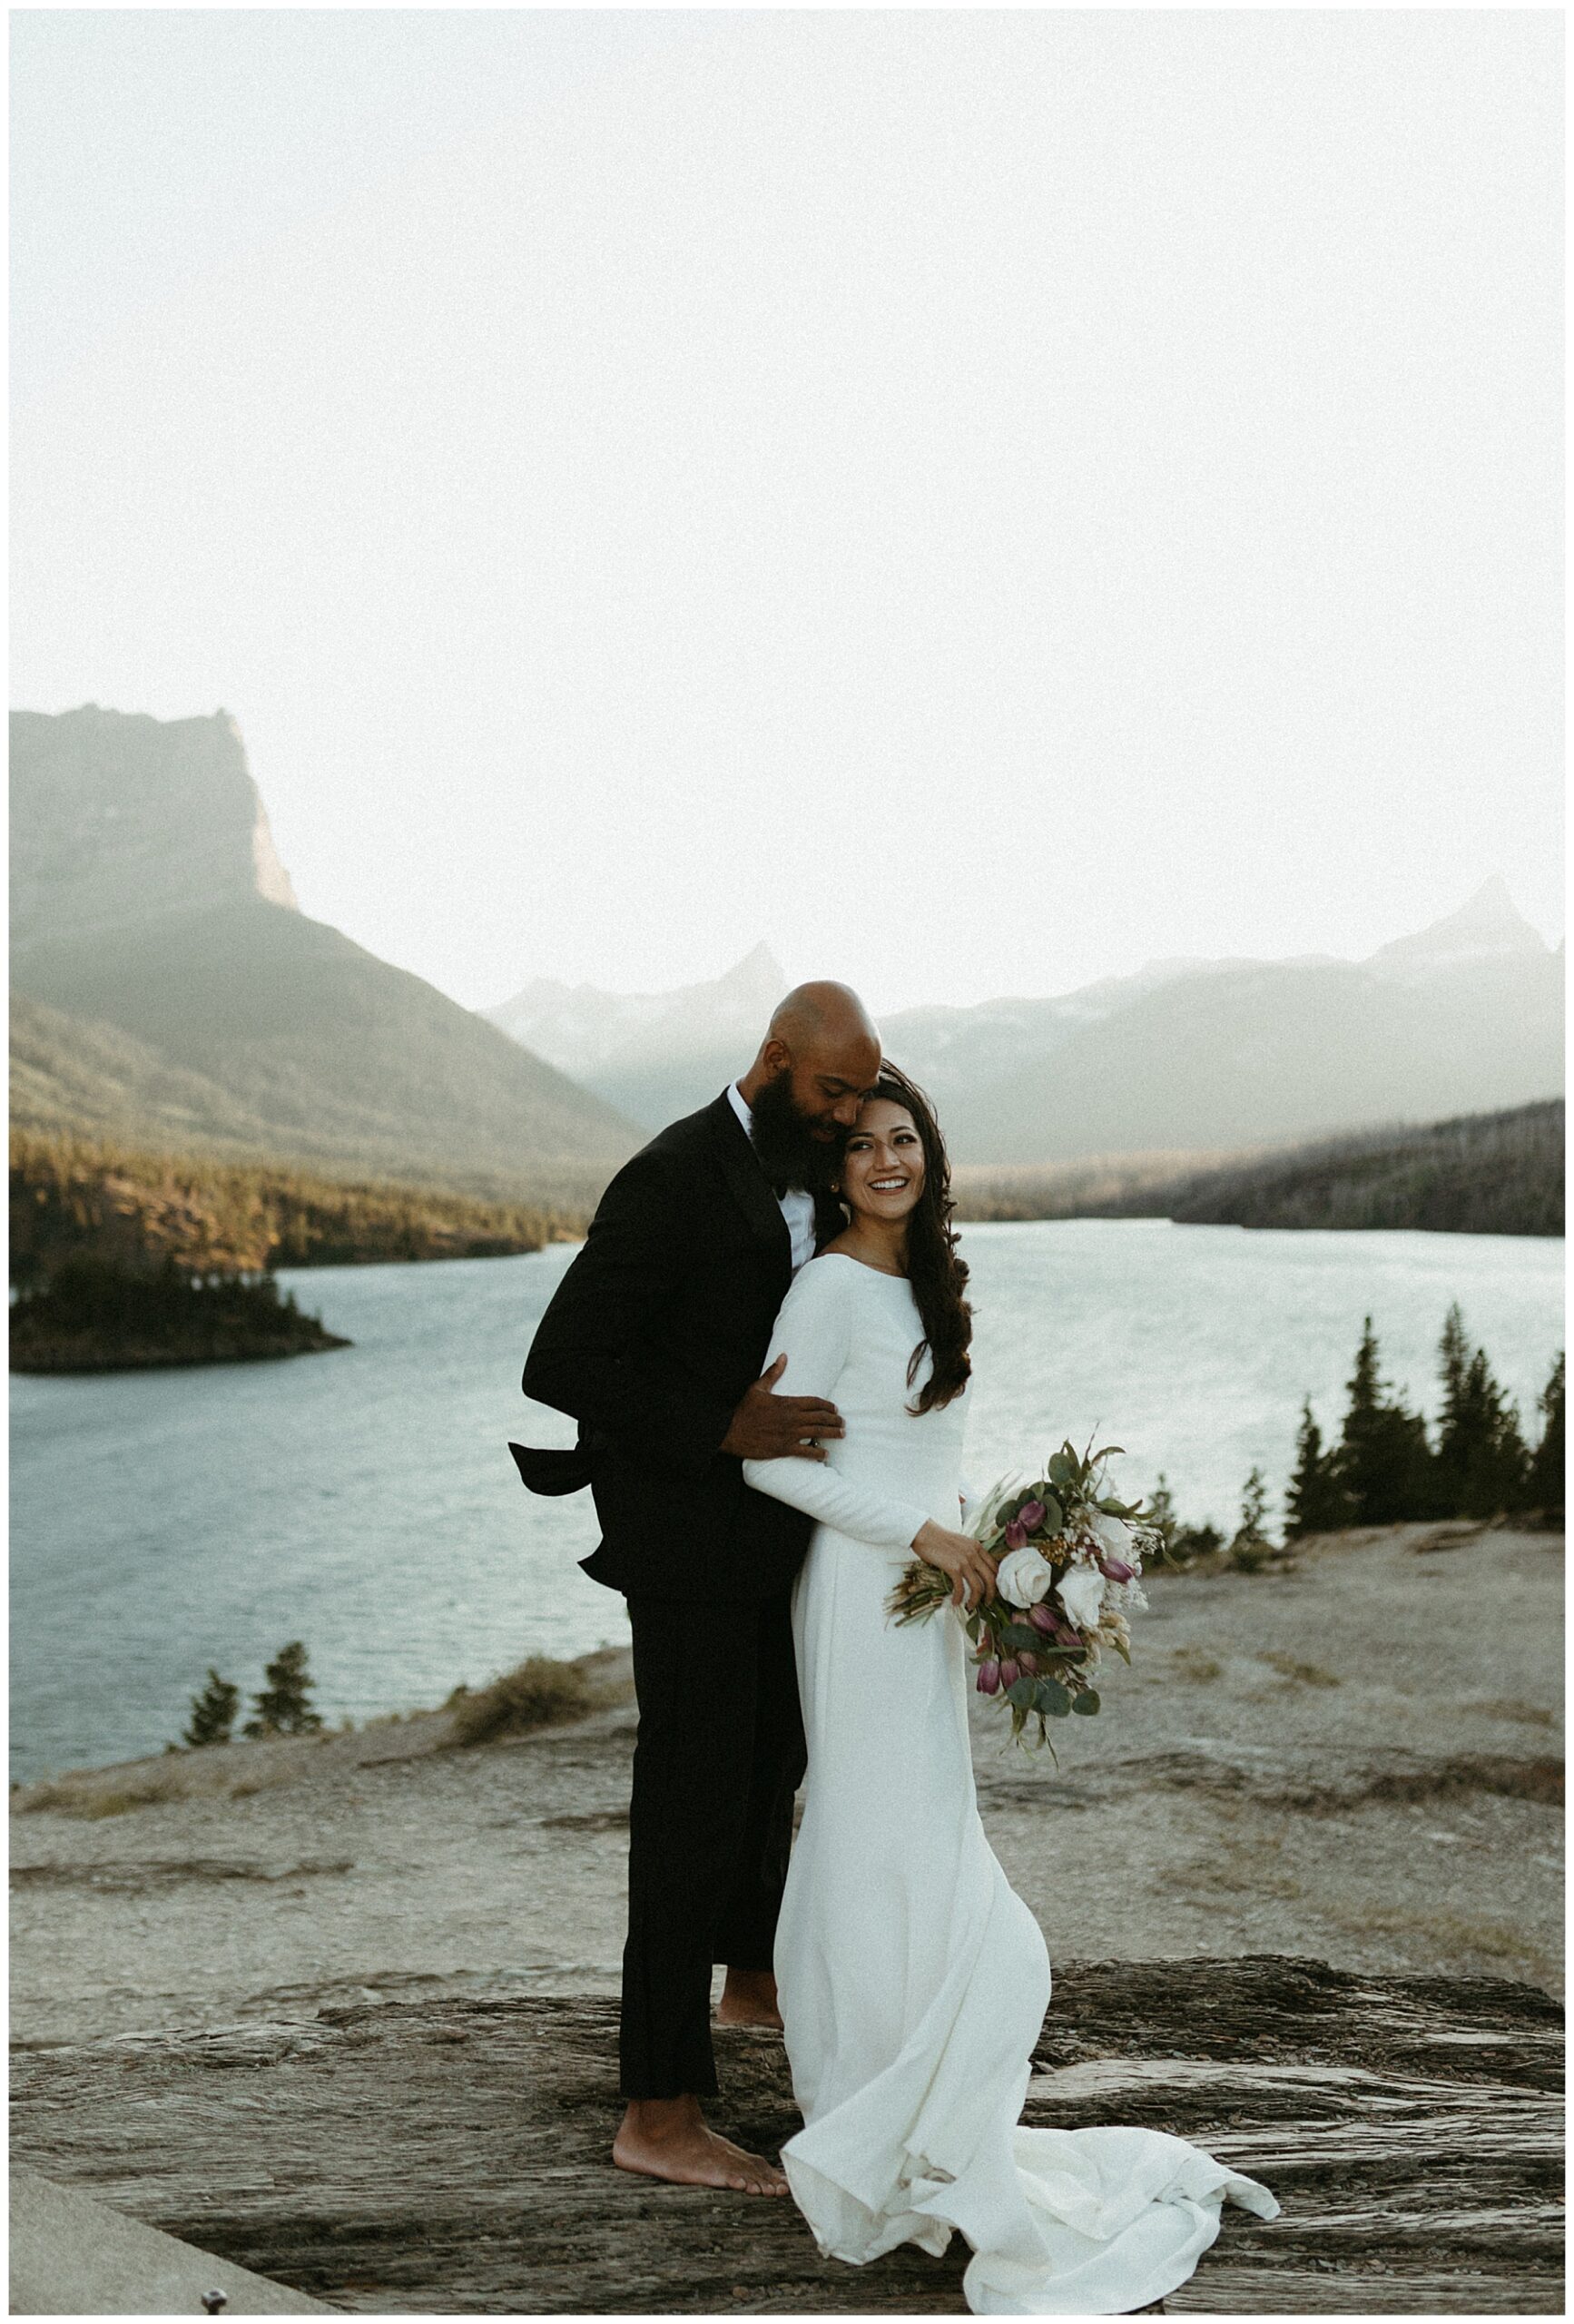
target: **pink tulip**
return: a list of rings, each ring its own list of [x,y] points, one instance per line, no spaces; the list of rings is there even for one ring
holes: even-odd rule
[[[999,1663],[999,1681],[1002,1688],[1008,1690],[1020,1675],[1020,1668],[1018,1660],[1008,1658]]]
[[[1125,1561],[1116,1557],[1106,1557],[1097,1560],[1098,1569],[1106,1578],[1117,1583],[1128,1582],[1136,1579],[1136,1570]]]
[[[1027,1547],[1027,1528],[1018,1517],[1009,1521],[1005,1530],[1005,1538],[1008,1550],[1015,1551]]]
[[[1019,1522],[1030,1532],[1036,1530],[1044,1521],[1046,1512],[1044,1502],[1033,1499],[1022,1506],[1018,1512]]]
[[[1026,1614],[1026,1620],[1035,1630],[1047,1638],[1054,1637],[1060,1627],[1056,1615],[1047,1604],[1039,1602],[1028,1609]]]
[[[1019,1650],[1016,1658],[1020,1670],[1028,1675],[1037,1675],[1038,1669],[1038,1656],[1032,1651]]]
[[[993,1659],[987,1659],[979,1664],[976,1683],[978,1691],[992,1696],[999,1690],[1001,1680],[1001,1667],[999,1661]]]

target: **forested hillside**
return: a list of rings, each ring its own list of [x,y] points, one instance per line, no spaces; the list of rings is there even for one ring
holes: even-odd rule
[[[89,1256],[133,1271],[152,1271],[167,1259],[192,1274],[252,1274],[289,1266],[501,1255],[537,1249],[549,1240],[583,1231],[585,1213],[545,1205],[489,1204],[458,1195],[376,1182],[342,1183],[281,1166],[247,1167],[195,1157],[152,1155],[66,1136],[44,1137],[13,1131],[10,1145],[11,1280],[25,1286],[46,1280],[67,1260]]]
[[[1224,1223],[1254,1226],[1341,1228],[1416,1228],[1442,1232],[1558,1236],[1564,1232],[1564,1101],[1559,1098],[1494,1114],[1466,1116],[1428,1126],[1331,1141],[1209,1169],[1185,1177],[1155,1198],[1163,1213],[1185,1223]]]
[[[1559,1098],[1500,1112],[1225,1157],[1120,1156],[1099,1163],[1038,1169],[964,1169],[956,1174],[959,1214],[966,1219],[1021,1219],[1080,1216],[1166,1216],[1182,1223],[1305,1228],[1408,1228],[1443,1232],[1559,1236],[1564,1232],[1564,1101]]]

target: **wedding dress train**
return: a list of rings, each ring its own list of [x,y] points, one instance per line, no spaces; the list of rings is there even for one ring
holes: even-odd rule
[[[782,1309],[769,1356],[788,1356],[782,1393],[831,1398],[847,1425],[822,1464],[794,1458],[743,1463],[748,1482],[818,1519],[793,1594],[793,1628],[809,1755],[806,1802],[778,1924],[775,1965],[793,2087],[806,2124],[782,2154],[791,2188],[824,2255],[861,2265],[907,2240],[938,2255],[959,2230],[973,2249],[964,2295],[978,2314],[1125,2313],[1163,2297],[1185,2280],[1216,2235],[1225,2197],[1266,2219],[1279,2209],[1269,2191],[1175,2136],[1131,2126],[1063,2132],[1022,2128],[1018,2121],[1052,1982],[1043,1935],[993,1856],[978,1814],[971,1764],[965,1639],[949,1614],[898,1629],[885,1601],[925,1519],[956,1527],[965,1397],[916,1419],[907,1409],[929,1367],[909,1386],[907,1366],[922,1331],[910,1285],[838,1253],[802,1267]]]

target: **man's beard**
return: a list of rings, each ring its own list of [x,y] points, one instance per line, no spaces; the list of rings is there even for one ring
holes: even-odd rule
[[[816,1136],[809,1119],[801,1112],[793,1098],[789,1076],[784,1072],[762,1088],[752,1103],[752,1141],[764,1174],[776,1193],[800,1188],[815,1194],[828,1188],[841,1154],[842,1141],[840,1132],[829,1140]]]

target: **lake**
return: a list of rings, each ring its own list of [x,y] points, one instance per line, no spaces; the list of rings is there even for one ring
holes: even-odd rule
[[[14,1777],[142,1755],[177,1737],[210,1664],[251,1694],[279,1645],[304,1638],[329,1721],[439,1703],[459,1679],[477,1684],[531,1653],[568,1656],[626,1636],[622,1603],[576,1570],[596,1538],[589,1495],[548,1502],[525,1493],[506,1448],[509,1436],[566,1444],[573,1423],[523,1402],[516,1383],[534,1324],[574,1251],[560,1246],[516,1258],[288,1272],[280,1279],[353,1348],[286,1362],[82,1379],[12,1377],[12,1704]],[[1535,1402],[1562,1339],[1562,1240],[1392,1233],[1258,1232],[1139,1220],[976,1225],[965,1232],[978,1323],[967,1471],[975,1486],[1043,1458],[1065,1435],[1126,1444],[1115,1482],[1142,1492],[1165,1470],[1184,1517],[1233,1525],[1247,1470],[1261,1463],[1277,1499],[1290,1471],[1301,1396],[1310,1391],[1325,1433],[1336,1431],[1362,1315],[1373,1314],[1387,1372],[1431,1412],[1436,1341],[1451,1298],[1535,1433]]]

